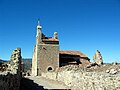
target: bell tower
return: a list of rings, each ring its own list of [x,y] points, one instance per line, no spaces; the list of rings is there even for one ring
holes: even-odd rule
[[[54,37],[46,37],[41,31],[42,27],[40,25],[40,21],[38,20],[37,30],[36,37],[36,44],[34,48],[34,51],[32,61],[32,75],[34,76],[38,76],[43,75],[41,74],[47,72],[51,71],[55,71],[58,67],[59,69],[59,43],[58,36],[57,32],[54,33]]]

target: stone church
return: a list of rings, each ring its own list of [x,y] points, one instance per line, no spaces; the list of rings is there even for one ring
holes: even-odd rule
[[[90,59],[85,55],[82,53],[78,51],[59,51],[59,46],[58,33],[56,32],[54,32],[53,37],[46,37],[41,31],[42,27],[40,25],[40,21],[38,20],[37,30],[36,39],[36,43],[34,47],[34,50],[32,60],[32,74],[33,76],[37,76],[41,75],[41,72],[55,71],[58,68],[62,66],[68,65],[71,64],[77,64],[77,65],[81,64],[85,65],[88,64]]]

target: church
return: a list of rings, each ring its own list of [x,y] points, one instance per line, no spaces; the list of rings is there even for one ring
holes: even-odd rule
[[[45,72],[54,71],[60,67],[67,65],[87,65],[91,62],[89,62],[90,59],[84,54],[78,51],[63,50],[61,51],[59,50],[59,46],[58,33],[56,32],[54,32],[53,37],[47,37],[41,32],[42,26],[40,26],[40,21],[38,20],[37,30],[36,39],[36,43],[34,47],[34,50],[32,60],[32,75],[35,76],[40,76],[42,72]]]

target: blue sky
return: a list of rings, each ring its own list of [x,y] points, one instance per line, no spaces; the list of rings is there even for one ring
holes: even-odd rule
[[[53,36],[53,34],[56,30],[58,32],[60,43],[60,49],[63,50],[78,50],[82,52],[88,56],[91,60],[92,62],[92,58],[96,50],[98,49],[101,53],[105,62],[109,62],[116,61],[120,62],[120,8],[120,0],[0,0],[0,58],[3,59],[10,59],[11,52],[16,48],[19,47],[22,49],[22,57],[25,58],[30,58],[32,57],[33,49],[35,42],[36,31],[37,19],[40,18],[41,25],[43,28],[42,27],[42,32],[48,36]]]

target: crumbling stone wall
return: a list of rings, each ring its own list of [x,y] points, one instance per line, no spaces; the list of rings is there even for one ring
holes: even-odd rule
[[[101,56],[100,50],[99,52],[98,49],[93,57],[94,63],[99,64],[97,65],[102,65],[103,63],[102,54]]]
[[[1,72],[3,73],[0,73],[0,90],[19,90],[20,84],[20,76],[17,74],[5,72]]]
[[[77,66],[73,65],[75,66],[68,66],[62,67],[65,69],[61,70],[57,71],[59,72],[52,72],[42,73],[42,76],[47,78],[57,80],[63,82],[72,89],[77,90],[120,90],[116,88],[120,88],[120,68],[117,72],[117,73],[112,74],[104,72],[106,71],[101,72],[89,71],[86,70],[88,69],[82,68],[81,69],[76,67],[79,67]]]
[[[21,77],[22,77],[21,72],[21,58],[22,60],[21,54],[21,50],[22,49],[19,48],[15,49],[12,53],[10,61],[6,63],[6,67],[7,66],[5,70],[6,71],[0,71],[0,90],[19,90]]]
[[[21,70],[21,66],[22,68],[21,63],[22,58],[21,54],[21,50],[22,49],[19,48],[15,49],[12,53],[11,58],[7,65],[8,65],[8,66],[7,70],[15,73],[18,71],[19,75],[20,74],[22,69]]]

